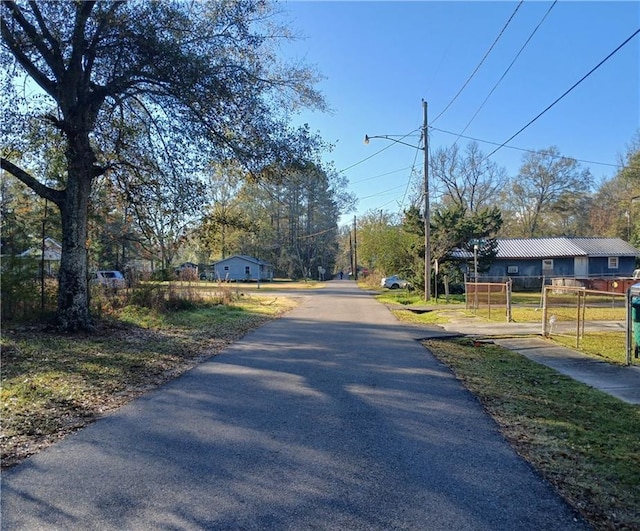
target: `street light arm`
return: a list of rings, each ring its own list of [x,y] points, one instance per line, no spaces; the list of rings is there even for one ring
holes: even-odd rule
[[[424,147],[416,146],[393,138],[388,135],[379,135],[371,136],[365,135],[364,144],[369,144],[370,140],[378,138],[381,139],[385,139],[390,141],[394,143],[398,143],[416,149],[424,150]]]

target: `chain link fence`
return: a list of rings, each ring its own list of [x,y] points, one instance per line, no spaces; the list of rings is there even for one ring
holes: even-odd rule
[[[488,318],[491,318],[492,312],[502,312],[507,322],[511,322],[511,306],[512,282],[509,280],[505,282],[465,282],[465,309],[476,311],[480,309],[488,311]]]

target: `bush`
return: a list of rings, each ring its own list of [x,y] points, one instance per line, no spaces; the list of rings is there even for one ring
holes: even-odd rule
[[[176,274],[173,268],[168,268],[166,269],[159,269],[154,271],[151,275],[151,280],[158,281],[172,281],[176,279]]]
[[[152,283],[142,283],[136,288],[131,290],[128,300],[129,304],[150,309],[159,313],[194,309],[203,299],[199,292],[189,284],[183,285],[180,283],[172,282],[167,285]]]
[[[163,311],[165,304],[165,288],[161,285],[150,283],[145,283],[132,290],[130,297],[130,304],[158,311]]]
[[[32,258],[11,256],[3,259],[0,286],[2,295],[1,299],[2,321],[38,317],[50,313],[55,310],[56,303],[57,281],[53,278],[44,278],[44,300],[42,296],[42,280],[40,276],[40,262]]]

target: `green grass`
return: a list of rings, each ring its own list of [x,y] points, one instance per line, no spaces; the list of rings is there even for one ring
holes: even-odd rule
[[[491,322],[504,322],[506,318],[505,304],[492,306],[491,312],[486,304],[475,310],[463,307],[464,295],[451,297],[459,303],[460,309],[452,309],[450,304],[440,309],[432,298],[429,305],[430,312],[411,312],[410,308],[425,306],[421,293],[411,292],[404,290],[385,290],[375,297],[382,303],[406,306],[406,310],[392,310],[393,314],[402,321],[426,325],[448,323],[452,318],[467,317],[475,317]],[[608,362],[626,365],[626,346],[625,331],[618,332],[588,332],[581,338],[577,348],[575,335],[565,335],[553,334],[551,338],[555,342]],[[587,321],[624,321],[626,317],[626,309],[620,306],[620,297],[596,296],[589,296],[588,301],[589,305],[580,316]],[[541,323],[543,312],[538,306],[541,298],[539,293],[513,293],[512,300],[511,322],[518,323]],[[547,319],[554,315],[558,322],[577,322],[576,296],[572,294],[549,296]]]
[[[425,345],[437,358],[450,367],[467,388],[480,399],[487,410],[498,423],[504,435],[522,456],[546,477],[571,504],[579,510],[595,529],[640,529],[640,507],[638,500],[640,479],[640,406],[629,405],[496,345],[484,344],[475,347],[472,341],[464,339],[452,341],[426,341]]]
[[[425,302],[423,293],[421,292],[404,290],[376,290],[381,292],[376,297],[376,299],[385,304],[400,304],[406,306],[426,306],[424,305],[434,306],[448,304],[464,304],[464,295],[450,295],[448,303],[444,297],[431,298],[429,302]]]
[[[624,308],[590,307],[585,309],[584,318],[588,321],[624,321],[626,317]],[[543,310],[536,308],[512,306],[512,322],[541,322]],[[475,316],[492,321],[503,321],[506,317],[506,307],[497,305],[492,307],[489,316],[489,310],[487,306],[481,306],[475,310],[471,309],[467,310],[470,316]],[[554,315],[558,321],[575,321],[577,317],[577,309],[566,307],[550,307],[547,311],[547,319]]]
[[[195,309],[160,313],[142,307],[128,306],[109,319],[98,321],[96,333],[70,336],[48,332],[42,327],[4,327],[2,338],[2,388],[0,392],[0,411],[3,419],[0,437],[3,466],[9,466],[104,413],[119,406],[195,365],[201,358],[213,355],[236,339],[293,307],[295,303],[290,299],[271,296],[265,297],[245,297],[228,304],[196,303]]]
[[[596,357],[608,362],[621,365],[626,365],[626,337],[624,332],[591,332],[579,339],[579,346],[578,350],[591,356]],[[575,336],[571,336],[553,335],[551,339],[557,343],[570,348],[576,349],[576,341]]]
[[[422,313],[418,313],[402,309],[404,310],[392,310],[392,313],[401,321],[419,324],[440,324],[449,322],[449,318],[445,312],[431,311]]]

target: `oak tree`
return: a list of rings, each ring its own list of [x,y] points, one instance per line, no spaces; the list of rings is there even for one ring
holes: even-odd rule
[[[68,331],[91,328],[87,280],[87,213],[95,179],[138,162],[131,138],[144,137],[152,153],[163,153],[166,161],[184,168],[201,160],[237,159],[256,175],[265,165],[297,157],[296,146],[288,146],[288,112],[301,105],[323,108],[322,97],[312,88],[317,76],[305,66],[280,64],[275,45],[289,33],[272,25],[271,7],[262,0],[235,2],[180,2],[12,1],[1,2],[2,65],[8,73],[4,88],[6,142],[0,166],[60,209],[63,251],[59,277],[58,325]],[[7,153],[30,153],[30,141],[23,134],[25,123],[34,122],[61,142],[66,166],[57,186],[41,180],[43,159],[12,159]]]

